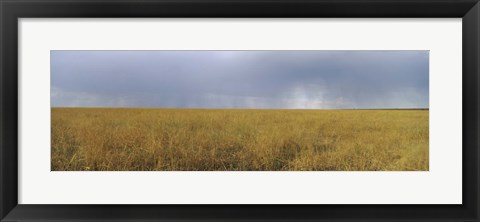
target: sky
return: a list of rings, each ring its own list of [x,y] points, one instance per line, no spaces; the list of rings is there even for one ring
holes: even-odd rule
[[[171,108],[246,108],[269,109],[370,109],[393,108],[429,108],[429,51],[315,51],[51,51],[51,107],[128,107]]]

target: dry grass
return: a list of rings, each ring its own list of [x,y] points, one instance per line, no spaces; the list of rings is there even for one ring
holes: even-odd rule
[[[156,171],[239,171],[261,170],[270,171],[304,170],[329,171],[364,171],[387,170],[395,171],[428,170],[429,164],[429,115],[427,110],[232,110],[210,109],[121,109],[83,108],[52,108],[52,157],[51,168],[56,171],[88,170],[105,171]]]

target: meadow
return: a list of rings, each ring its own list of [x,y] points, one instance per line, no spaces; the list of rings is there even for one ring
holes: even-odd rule
[[[429,170],[429,110],[259,110],[237,109],[154,109],[132,108],[52,108],[51,123],[51,170],[56,171],[300,171],[424,171]]]

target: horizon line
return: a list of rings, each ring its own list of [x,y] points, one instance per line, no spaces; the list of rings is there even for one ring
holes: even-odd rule
[[[100,109],[98,108],[109,109],[207,109],[230,110],[283,110],[429,110],[429,108],[325,108],[321,109],[309,108],[202,108],[204,107],[196,108],[189,108],[181,107],[183,108],[173,107],[99,107],[94,106],[90,107],[84,107],[64,106],[52,106],[49,108],[83,108],[87,109],[89,108],[93,108]]]

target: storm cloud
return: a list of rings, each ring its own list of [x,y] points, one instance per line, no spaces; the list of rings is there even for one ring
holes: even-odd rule
[[[424,51],[51,51],[51,104],[55,107],[157,107],[180,108],[268,108],[291,109],[364,109],[387,108],[428,108],[429,94],[429,51]]]

